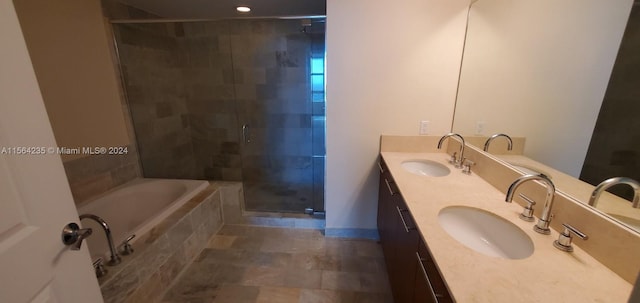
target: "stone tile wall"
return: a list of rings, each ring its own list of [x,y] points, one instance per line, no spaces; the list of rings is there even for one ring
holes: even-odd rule
[[[117,28],[121,60],[125,75],[127,91],[140,151],[140,156],[145,177],[204,179],[245,182],[247,209],[259,211],[285,211],[301,213],[306,207],[313,207],[313,201],[323,201],[324,158],[312,157],[316,154],[324,155],[324,123],[313,123],[312,116],[324,116],[324,105],[311,103],[310,76],[310,54],[324,49],[324,35],[301,33],[300,20],[235,20],[227,21],[154,24],[118,24]],[[248,137],[243,139],[242,128],[245,124],[249,126]]]
[[[109,273],[105,276],[99,279],[102,293],[105,302],[156,302],[160,300],[166,290],[180,274],[206,246],[208,241],[223,225],[221,198],[221,186],[212,184],[143,236],[133,244],[135,252],[131,255],[122,257],[122,263],[113,267],[106,267]]]
[[[189,59],[177,37],[184,34],[181,24],[167,23],[153,23],[149,24],[116,24],[114,28],[118,43],[121,67],[125,80],[125,88],[137,139],[141,163],[145,177],[162,178],[202,178],[203,174],[197,174],[190,128],[189,113],[186,101],[187,96],[183,68]]]
[[[141,176],[140,166],[138,156],[135,145],[129,145],[127,148],[128,153],[124,155],[92,155],[64,162],[63,163],[67,177],[75,203],[79,204],[107,191],[111,189]]]
[[[186,100],[188,109],[194,155],[197,166],[198,174],[208,179],[232,181],[238,181],[242,180],[240,149],[240,131],[241,127],[238,123],[237,115],[234,67],[232,63],[232,52],[229,34],[229,21],[217,21],[215,22],[200,22],[184,23],[184,36],[181,40],[183,50],[188,58],[187,64],[183,67],[183,77],[186,89]]]

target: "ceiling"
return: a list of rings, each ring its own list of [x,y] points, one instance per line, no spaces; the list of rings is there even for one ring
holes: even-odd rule
[[[122,3],[148,12],[165,18],[176,19],[205,19],[239,17],[260,17],[291,16],[317,16],[326,15],[326,0],[114,0]],[[253,10],[249,13],[237,13],[235,9],[237,5],[249,6]]]

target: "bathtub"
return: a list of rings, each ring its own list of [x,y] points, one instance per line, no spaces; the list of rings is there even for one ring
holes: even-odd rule
[[[137,179],[115,188],[95,199],[82,204],[78,208],[79,215],[86,214],[94,214],[105,220],[111,229],[114,245],[118,246],[129,236],[135,234],[136,236],[130,243],[135,243],[136,239],[142,236],[209,185],[208,181],[198,180],[158,179]],[[84,228],[93,228],[93,235],[86,240],[92,259],[103,258],[105,262],[109,260],[110,253],[104,231],[98,223],[90,219],[83,219],[80,225]]]

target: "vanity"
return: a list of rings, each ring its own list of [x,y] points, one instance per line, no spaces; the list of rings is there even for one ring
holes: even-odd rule
[[[468,145],[464,155],[475,163],[470,175],[448,163],[453,152],[457,152],[460,145],[456,140],[449,139],[449,145],[441,150],[436,149],[438,137],[421,136],[417,137],[382,136],[379,166],[380,174],[378,213],[378,228],[395,302],[627,302],[640,265],[635,260],[639,252],[640,237],[625,227],[574,202],[570,202],[560,193],[556,193],[550,235],[543,235],[532,230],[535,223],[522,220],[518,217],[527,203],[517,196],[512,203],[505,203],[505,193],[509,184],[520,177],[522,173],[472,146]],[[478,214],[488,217],[478,225],[471,224],[471,230],[486,228],[487,242],[497,247],[484,251],[470,240],[454,235],[447,217],[452,214],[463,225],[478,218]],[[589,236],[586,241],[573,236],[573,252],[563,252],[552,245],[562,230],[562,223],[572,224]],[[536,201],[534,216],[539,218],[544,202],[545,187],[535,182],[527,182],[517,190]],[[514,240],[501,243],[491,243],[510,236],[502,234],[502,229],[514,229]],[[407,166],[407,162],[430,163],[421,173]],[[449,174],[433,172],[431,167],[442,167],[449,169]],[[459,210],[469,211],[473,215],[466,217]],[[491,240],[491,235],[497,233],[499,237]],[[591,221],[585,224],[585,217]]]

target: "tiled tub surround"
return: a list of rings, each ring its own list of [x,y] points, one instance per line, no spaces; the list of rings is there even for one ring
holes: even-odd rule
[[[626,302],[639,269],[637,256],[640,251],[640,240],[637,234],[597,214],[580,204],[570,200],[561,194],[556,195],[553,213],[552,234],[547,236],[535,233],[532,229],[532,224],[518,219],[522,202],[510,204],[504,202],[506,188],[522,174],[474,148],[466,148],[465,155],[477,164],[472,168],[473,174],[468,176],[453,168],[449,176],[438,178],[422,177],[410,174],[399,167],[402,161],[410,159],[429,159],[445,164],[449,156],[435,149],[439,137],[399,137],[383,136],[381,142],[382,154],[415,220],[423,238],[429,246],[436,262],[454,297],[458,302],[518,301],[525,297],[533,301],[570,302],[602,301],[607,302]],[[438,224],[437,215],[440,209],[449,205],[466,205],[486,209],[516,224],[534,240],[535,251],[532,256],[521,260],[509,260],[481,255],[452,239]],[[561,252],[553,247],[552,243],[558,236],[558,226],[564,222],[574,225],[591,237],[588,241],[574,240],[574,253]],[[537,201],[544,201],[545,188],[533,182],[521,186],[517,192],[524,192]],[[459,144],[454,140],[449,140],[448,153],[458,150]],[[537,217],[542,209],[541,203],[535,208]],[[484,278],[469,280],[470,276],[481,276]],[[398,143],[389,147],[390,142]]]
[[[105,302],[157,302],[174,280],[183,270],[202,250],[206,246],[208,239],[218,231],[223,224],[221,194],[221,186],[213,183],[200,192],[172,214],[136,241],[134,246],[135,252],[131,255],[122,257],[122,263],[114,267],[105,266],[109,271],[107,275],[99,279],[102,292]]]
[[[165,179],[149,179],[141,178],[127,183],[110,191],[99,197],[77,207],[78,212],[81,216],[85,214],[95,215],[107,222],[109,226],[112,238],[114,244],[122,243],[131,235],[144,235],[204,189],[210,186],[209,182],[203,180]],[[105,260],[110,260],[110,254],[108,244],[103,235],[99,232],[99,236],[89,237],[86,241],[93,260],[101,257]],[[86,218],[81,221],[83,228],[91,228],[97,232],[102,230],[100,223],[90,219]],[[134,238],[129,242],[134,245],[138,240]]]
[[[74,200],[77,205],[118,186],[126,183],[134,179],[141,177],[140,165],[138,161],[138,155],[134,144],[127,147],[127,154],[121,155],[92,155],[63,162],[64,167]]]

